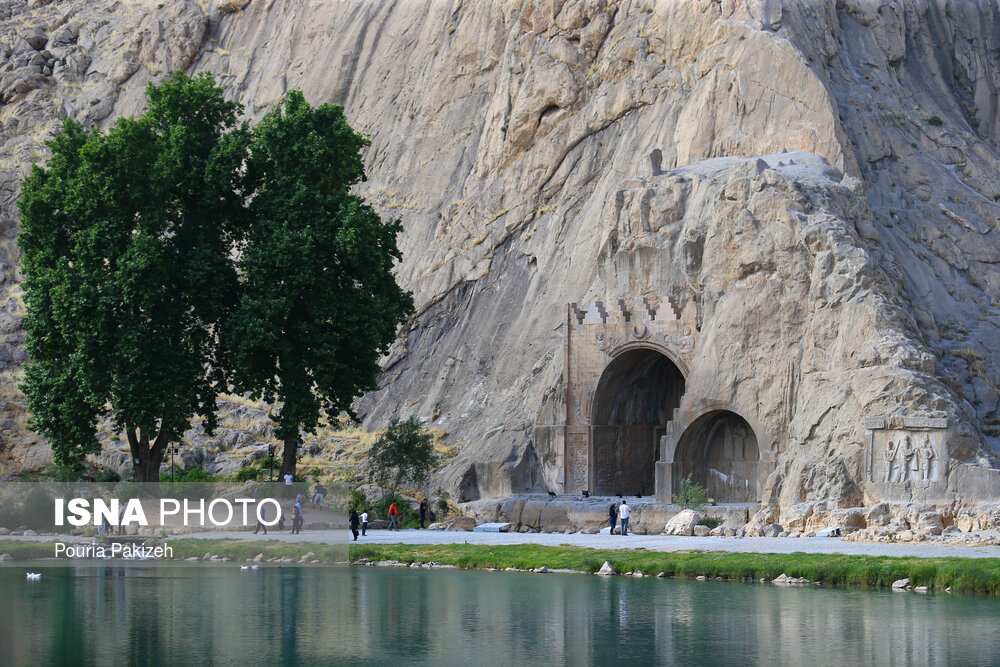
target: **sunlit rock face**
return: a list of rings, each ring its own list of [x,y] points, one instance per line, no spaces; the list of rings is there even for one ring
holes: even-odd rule
[[[359,402],[369,428],[412,413],[449,432],[459,453],[429,484],[459,499],[548,490],[567,492],[632,483],[666,498],[689,473],[720,497],[785,506],[820,499],[847,506],[873,501],[976,499],[996,493],[997,404],[1000,235],[997,84],[1000,20],[997,3],[709,1],[606,3],[602,1],[338,3],[255,0],[248,2],[15,2],[0,2],[1,46],[0,273],[0,360],[11,379],[22,361],[15,202],[19,178],[46,153],[41,142],[65,115],[102,126],[141,110],[143,86],[176,68],[211,72],[255,120],[288,89],[301,88],[312,103],[343,103],[353,125],[371,136],[364,193],[385,216],[401,217],[406,228],[399,278],[414,293],[419,312],[386,359],[381,389]],[[0,407],[7,466],[44,457],[45,444],[24,429],[17,397]],[[644,330],[637,327],[642,299],[660,316],[671,303],[675,318]],[[599,301],[609,322],[574,322],[572,304],[586,317]],[[569,344],[577,334],[593,348],[579,359]],[[626,353],[646,356],[642,363],[614,363]],[[656,410],[628,408],[659,400]]]

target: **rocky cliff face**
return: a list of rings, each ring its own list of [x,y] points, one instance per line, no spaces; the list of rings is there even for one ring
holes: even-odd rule
[[[989,494],[1000,428],[997,406],[1000,287],[999,71],[1000,13],[996,2],[696,0],[684,1],[511,0],[504,2],[307,3],[290,0],[222,2],[36,2],[0,1],[0,122],[1,263],[0,326],[8,387],[21,360],[15,244],[17,183],[31,163],[45,158],[42,142],[65,114],[96,125],[139,111],[145,84],[176,68],[210,72],[257,118],[288,89],[301,88],[312,103],[343,103],[353,124],[372,137],[364,195],[406,225],[400,278],[415,294],[419,314],[387,359],[381,390],[361,401],[369,427],[394,416],[417,414],[467,444],[432,483],[470,498],[543,489],[559,482],[559,453],[531,440],[539,414],[563,389],[566,303],[640,297],[695,303],[699,339],[687,391],[740,407],[775,460],[763,499],[786,506],[808,499],[849,503],[908,490],[878,484],[870,451],[879,437],[915,417],[946,420],[953,484],[933,498]],[[5,404],[7,450],[39,446],[14,402]],[[883,416],[883,430],[865,429],[871,416]]]

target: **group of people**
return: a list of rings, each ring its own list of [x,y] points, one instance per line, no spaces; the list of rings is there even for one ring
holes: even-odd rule
[[[304,523],[304,514],[303,509],[306,502],[306,498],[302,493],[296,496],[295,502],[290,508],[292,516],[291,534],[300,534]],[[284,531],[286,518],[284,509],[280,507],[277,525],[277,531]],[[264,524],[259,515],[253,534],[257,534],[262,530],[265,536],[268,532],[268,525]]]
[[[609,511],[610,533],[614,534],[616,523],[620,521],[620,535],[628,535],[628,528],[631,509],[624,498],[619,504],[613,502],[610,506]]]
[[[358,531],[360,527],[360,536],[366,536],[366,532],[369,518],[368,512],[364,511],[359,514],[356,508],[352,507],[349,516],[349,523],[354,542],[358,539],[359,534]],[[390,524],[387,530],[399,530],[398,524],[399,520],[399,509],[395,502],[391,502],[387,512]],[[427,517],[428,506],[426,500],[422,500],[419,505],[420,528],[424,528]]]

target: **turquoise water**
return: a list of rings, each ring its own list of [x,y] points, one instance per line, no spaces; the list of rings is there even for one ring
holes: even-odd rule
[[[356,664],[417,665],[614,665],[830,665],[988,665],[1000,663],[1000,599],[726,583],[566,575],[343,567],[268,567],[254,574],[232,565],[124,566],[44,567],[41,581],[26,581],[24,566],[0,568],[0,664],[7,665],[351,665]]]

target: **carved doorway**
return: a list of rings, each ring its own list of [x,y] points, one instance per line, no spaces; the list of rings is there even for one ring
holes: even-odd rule
[[[703,415],[694,421],[683,433],[676,449],[673,470],[673,489],[678,491],[682,479],[690,474],[692,481],[705,486],[709,497],[719,502],[758,502],[760,493],[758,472],[759,456],[757,438],[750,424],[738,414],[727,410],[718,410]]]
[[[653,495],[655,491],[655,463],[659,452],[658,441],[684,393],[685,381],[681,371],[668,357],[652,349],[640,348],[625,351],[615,357],[604,370],[594,394],[591,433],[591,477],[596,495],[609,495],[620,491],[626,495]]]

